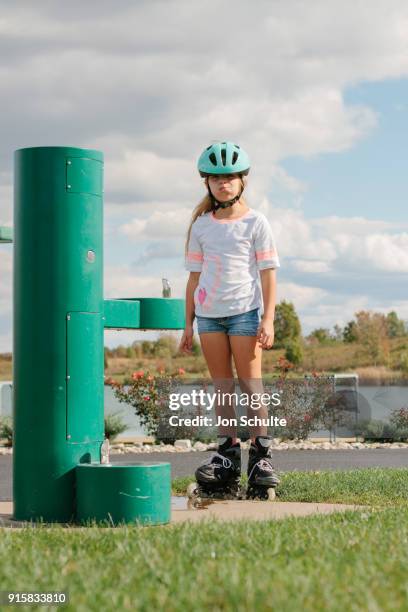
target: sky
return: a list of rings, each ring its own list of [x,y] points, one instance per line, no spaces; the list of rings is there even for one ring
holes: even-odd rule
[[[1,92],[0,135],[0,226],[13,224],[13,152],[20,147],[62,145],[100,149],[105,156],[104,243],[104,297],[161,297],[162,277],[169,278],[173,297],[184,298],[188,273],[184,268],[184,242],[193,209],[206,191],[195,166],[202,149],[217,140],[231,140],[246,149],[252,162],[246,196],[249,206],[265,214],[275,235],[281,266],[277,273],[277,301],[293,301],[305,335],[317,327],[344,326],[358,310],[395,311],[407,321],[408,225],[404,207],[407,200],[406,147],[408,116],[408,3],[390,0],[241,1],[137,1],[59,2],[45,0],[35,3],[22,1],[15,3],[0,1],[0,84]],[[0,246],[0,353],[12,350],[12,246],[4,244]],[[106,347],[157,337],[157,332],[105,331]]]

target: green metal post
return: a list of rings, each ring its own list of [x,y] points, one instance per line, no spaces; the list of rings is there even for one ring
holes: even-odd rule
[[[13,343],[14,424],[13,482],[14,518],[20,520],[68,521],[75,513],[75,466],[81,462],[99,461],[101,444],[104,438],[103,418],[103,154],[99,151],[66,147],[34,147],[15,151],[14,254],[13,286],[14,292]]]

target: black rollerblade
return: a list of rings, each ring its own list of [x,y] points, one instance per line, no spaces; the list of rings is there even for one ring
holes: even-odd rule
[[[272,453],[271,448],[272,439],[266,436],[258,436],[255,440],[255,445],[252,441],[249,452],[248,471],[248,483],[246,495],[246,499],[253,499],[268,500],[272,501],[276,496],[275,491],[275,487],[279,484],[280,480],[273,468],[271,459]]]
[[[199,466],[195,472],[196,483],[191,483],[187,490],[188,497],[195,505],[199,505],[203,499],[239,499],[241,493],[239,484],[241,472],[241,451],[239,442],[232,445],[232,437],[219,437],[219,445],[216,453]]]

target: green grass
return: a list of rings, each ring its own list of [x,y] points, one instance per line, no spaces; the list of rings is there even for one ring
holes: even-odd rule
[[[289,472],[281,475],[281,482],[277,490],[277,495],[280,501],[317,502],[344,503],[383,506],[408,504],[408,469],[376,468],[366,468],[343,471]],[[193,477],[174,479],[173,484],[173,491],[175,495],[185,494],[188,484],[195,481]],[[242,480],[246,479],[245,474]]]
[[[293,472],[284,474],[279,488],[281,501],[330,501],[369,504],[364,510],[267,521],[220,522],[210,519],[197,523],[181,523],[156,527],[128,526],[112,529],[94,527],[68,531],[61,527],[48,528],[44,526],[19,530],[0,530],[0,590],[68,590],[72,602],[66,609],[78,611],[123,609],[136,610],[243,610],[315,611],[408,610],[408,583],[406,575],[408,564],[408,469],[363,469],[343,472]],[[173,481],[173,492],[182,495],[192,478],[184,478]]]

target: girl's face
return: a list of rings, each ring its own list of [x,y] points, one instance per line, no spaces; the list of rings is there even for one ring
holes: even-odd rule
[[[236,197],[240,193],[241,187],[241,179],[239,176],[231,175],[212,175],[207,178],[210,189],[215,198],[220,201],[226,201]]]

